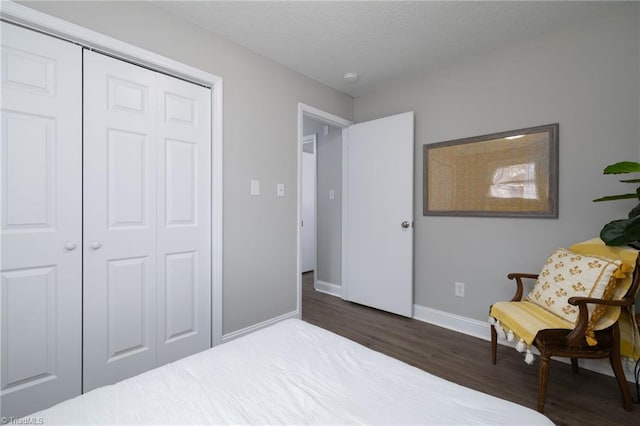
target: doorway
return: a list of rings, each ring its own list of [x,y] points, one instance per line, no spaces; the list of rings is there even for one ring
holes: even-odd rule
[[[317,133],[309,134],[308,125],[303,132],[308,135],[303,137],[302,144],[302,195],[301,200],[302,204],[301,233],[301,263],[302,273],[316,272],[317,229],[316,225],[317,203]]]
[[[312,280],[314,290],[341,297],[341,247],[342,239],[341,232],[342,210],[341,184],[342,170],[342,130],[353,123],[305,104],[299,104],[298,113],[298,255],[297,293],[299,312],[301,312],[302,274],[305,273],[305,282]]]
[[[319,135],[317,139],[317,216],[316,269],[313,276],[314,290],[325,292],[347,300],[405,316],[413,316],[413,215],[414,115],[412,111],[355,124],[312,107],[299,104],[298,117],[298,184],[298,196],[301,201],[302,156],[302,139],[306,131],[304,122],[320,124],[316,134],[331,137],[332,129],[339,134],[339,140],[334,144],[338,149],[339,166],[332,169],[323,164],[323,145]],[[301,309],[301,205],[299,201],[298,206],[298,305]],[[323,222],[330,214],[323,211],[322,204],[326,200],[338,214],[335,219],[336,227],[324,227]],[[340,180],[331,187],[323,187],[320,176],[324,174]],[[334,244],[325,252],[321,237]],[[340,259],[324,268],[325,259]],[[340,273],[331,276],[332,270]],[[305,283],[312,278],[305,276]]]

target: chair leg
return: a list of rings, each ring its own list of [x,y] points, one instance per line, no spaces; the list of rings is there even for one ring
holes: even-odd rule
[[[493,324],[491,326],[491,354],[492,364],[495,365],[497,361],[497,333]]]
[[[538,405],[537,409],[541,414],[543,411],[546,397],[546,393],[548,381],[549,367],[549,357],[543,356],[541,355],[539,358],[539,373],[538,396]]]
[[[617,322],[612,331],[614,336],[613,343],[613,347],[610,356],[610,362],[621,392],[623,400],[623,406],[626,411],[632,411],[631,395],[621,362],[619,328]]]
[[[579,367],[577,358],[571,358],[572,373],[577,374],[579,373]]]

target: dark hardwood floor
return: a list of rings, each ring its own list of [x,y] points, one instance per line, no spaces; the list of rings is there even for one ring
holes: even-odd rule
[[[313,273],[305,273],[303,277],[302,304],[302,319],[355,341],[379,352],[383,353],[453,382],[535,409],[537,398],[537,362],[530,366],[524,363],[522,355],[511,348],[499,346],[497,366],[492,365],[490,359],[490,342],[425,323],[345,301],[339,298],[315,291],[313,287]],[[578,375],[571,374],[571,366],[554,360],[551,365],[545,413],[557,425],[640,425],[640,404],[635,404],[631,413],[624,411],[620,394],[614,378],[582,369]],[[631,388],[634,398],[636,398],[635,389]]]

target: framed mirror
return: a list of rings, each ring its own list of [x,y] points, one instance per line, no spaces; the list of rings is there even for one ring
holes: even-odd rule
[[[423,190],[423,216],[482,216],[558,218],[558,138],[559,124],[546,125],[424,145],[423,150],[424,161]]]

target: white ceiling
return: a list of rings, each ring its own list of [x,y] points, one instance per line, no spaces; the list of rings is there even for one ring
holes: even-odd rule
[[[509,43],[605,13],[611,7],[619,7],[620,3],[608,1],[599,2],[533,1],[502,2],[488,1],[473,2],[455,1],[177,1],[171,2],[152,0],[157,6],[327,85],[355,97],[362,95],[389,81],[413,76],[447,66],[469,56],[477,55],[496,49]],[[343,75],[347,72],[357,72],[361,78],[355,83],[344,82]]]

